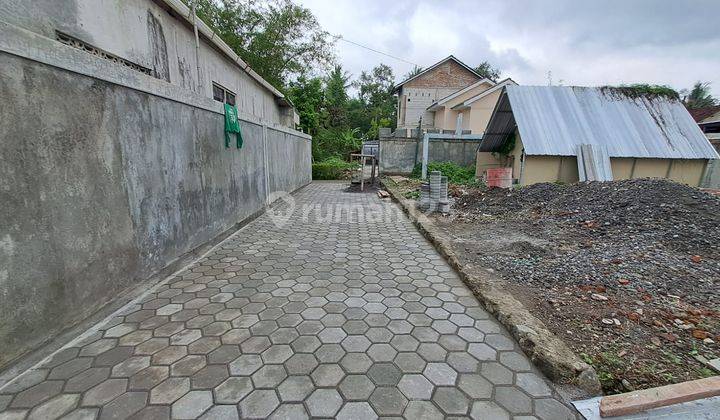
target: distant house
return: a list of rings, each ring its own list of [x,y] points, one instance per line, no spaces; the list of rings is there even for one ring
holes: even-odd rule
[[[470,67],[451,55],[446,58],[396,85],[394,92],[398,95],[397,114],[397,128],[401,130],[410,129],[417,129],[422,120],[422,128],[433,128],[435,123],[433,114],[427,108],[437,101],[455,93],[462,89],[481,81],[482,77]]]
[[[427,109],[433,116],[433,128],[441,132],[453,132],[460,131],[472,134],[482,134],[486,128],[503,87],[517,84],[509,78],[500,82],[496,83],[488,79],[483,79],[433,103]]]
[[[720,152],[720,106],[710,107],[694,109],[688,110],[698,124],[700,128],[716,149]]]
[[[478,150],[476,170],[479,176],[487,168],[501,166],[511,167],[514,181],[522,185],[544,182],[577,182],[579,178],[577,151],[579,145],[588,144],[607,149],[613,179],[653,177],[666,178],[694,186],[700,185],[709,160],[719,158],[717,153],[680,101],[657,96],[653,97],[630,94],[621,90],[606,88],[548,86],[520,86],[510,85],[503,88]]]

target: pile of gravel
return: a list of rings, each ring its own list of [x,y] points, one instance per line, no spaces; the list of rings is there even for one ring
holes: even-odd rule
[[[596,182],[568,185],[538,184],[514,190],[490,189],[475,190],[456,198],[455,208],[457,221],[482,225],[500,224],[527,237],[537,238],[539,242],[531,243],[500,237],[496,238],[499,243],[507,239],[517,252],[478,252],[474,259],[498,270],[521,282],[540,282],[547,286],[562,284],[587,284],[612,286],[628,281],[646,290],[681,296],[692,302],[703,302],[720,296],[720,198],[687,186],[664,180],[638,179],[613,182]]]

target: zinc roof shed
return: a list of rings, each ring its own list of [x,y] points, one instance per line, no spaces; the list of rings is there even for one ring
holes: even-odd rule
[[[718,154],[680,101],[666,96],[634,94],[630,89],[556,86],[525,86],[509,85],[504,87],[478,151],[490,152],[499,150],[511,134],[518,130],[526,155],[575,156],[578,144],[606,145],[610,157],[656,158],[665,159],[718,159]]]

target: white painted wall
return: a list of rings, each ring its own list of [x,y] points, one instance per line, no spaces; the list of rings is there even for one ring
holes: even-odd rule
[[[403,87],[400,96],[405,95],[406,97],[405,104],[406,108],[404,121],[400,121],[397,128],[417,128],[418,122],[421,116],[423,117],[423,128],[434,127],[434,113],[426,110],[432,103],[449,95],[460,89],[454,88],[421,88]]]

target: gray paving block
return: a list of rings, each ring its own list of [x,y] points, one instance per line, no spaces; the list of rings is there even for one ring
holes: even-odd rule
[[[397,386],[400,391],[410,400],[421,399],[429,400],[431,397],[435,386],[426,378],[422,375],[418,374],[408,374],[403,375]]]
[[[150,404],[171,404],[190,391],[190,379],[186,377],[171,377],[159,384],[150,391]]]
[[[314,385],[311,378],[309,376],[301,375],[287,377],[277,388],[281,401],[286,402],[302,402],[314,389]]]
[[[213,402],[212,392],[208,391],[190,391],[182,397],[172,404],[171,412],[174,419],[196,419],[212,406]]]
[[[316,386],[321,387],[326,387],[337,386],[343,378],[345,374],[340,365],[334,364],[321,364],[312,372],[311,377]]]
[[[270,417],[270,419],[275,420],[304,420],[309,418],[307,411],[303,405],[299,403],[286,403],[280,405]]]
[[[239,404],[240,414],[242,418],[266,418],[279,406],[279,400],[274,390],[255,390],[249,395]]]
[[[338,388],[339,390],[346,400],[356,400],[358,401],[367,400],[375,389],[375,384],[365,375],[348,375],[343,379]]]
[[[402,414],[408,403],[407,398],[395,387],[377,387],[370,397],[370,402],[379,416],[398,416]]]
[[[366,420],[377,419],[378,417],[371,405],[366,402],[347,402],[342,408],[336,417],[339,420]]]
[[[10,406],[12,408],[30,408],[38,404],[55,396],[60,393],[63,386],[63,381],[45,381],[30,387],[16,395]]]
[[[416,420],[432,420],[445,417],[436,406],[431,401],[409,401],[409,402],[404,412],[404,418]]]
[[[375,363],[369,368],[367,375],[376,385],[381,386],[397,385],[402,375],[401,371],[392,363]]]
[[[535,371],[509,334],[478,302],[452,269],[393,203],[379,200],[374,194],[347,194],[342,183],[314,183],[294,195],[298,205],[355,206],[367,210],[378,204],[394,217],[368,221],[301,219],[298,211],[284,227],[276,226],[268,215],[260,215],[251,225],[175,276],[86,336],[6,387],[0,397],[0,417],[41,416],[51,418],[64,411],[71,418],[198,418],[307,418],[311,415],[352,419],[383,418],[506,418],[512,414],[549,419],[573,418],[573,411],[562,403],[542,376]]]
[[[314,417],[333,417],[340,409],[343,403],[343,401],[339,393],[333,389],[316,389],[306,401],[309,412],[310,415]]]
[[[123,418],[127,418],[144,408],[147,402],[148,396],[148,392],[127,392],[120,395],[112,401],[105,405],[102,409],[100,416],[100,420],[106,420]]]
[[[28,415],[28,420],[36,420],[57,419],[75,408],[80,400],[80,394],[72,394],[66,393],[58,395],[47,401],[35,407]]]
[[[219,404],[236,404],[253,390],[253,385],[251,379],[247,377],[230,377],[214,389],[215,402]]]
[[[433,395],[432,399],[441,410],[448,415],[465,415],[469,408],[469,400],[457,387],[438,387]]]

